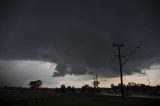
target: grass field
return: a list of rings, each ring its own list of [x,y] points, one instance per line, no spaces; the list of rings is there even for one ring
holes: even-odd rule
[[[69,94],[56,94],[51,92],[45,91],[38,92],[24,91],[1,91],[0,93],[0,97],[1,101],[6,102],[2,105],[0,106],[6,105],[9,103],[11,103],[7,105],[17,106],[159,106],[160,104],[160,99],[156,99],[138,98],[133,98],[125,97],[125,98],[109,96],[91,95],[87,95]]]

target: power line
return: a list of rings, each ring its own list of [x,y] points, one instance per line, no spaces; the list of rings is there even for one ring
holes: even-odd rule
[[[135,47],[132,52],[128,55],[125,61],[123,62],[122,67],[123,67],[128,60],[133,54],[136,50],[136,49],[141,48],[139,46],[137,47]]]

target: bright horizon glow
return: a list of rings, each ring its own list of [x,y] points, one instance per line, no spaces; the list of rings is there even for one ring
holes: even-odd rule
[[[3,65],[4,69],[5,70],[1,70],[1,79],[2,77],[0,84],[2,86],[10,86],[29,87],[28,84],[28,83],[33,80],[42,80],[43,84],[42,87],[51,88],[61,87],[61,84],[65,84],[67,86],[73,86],[77,88],[81,88],[83,85],[87,84],[93,87],[92,83],[93,81],[94,76],[92,75],[66,75],[63,77],[52,77],[54,71],[55,73],[56,71],[56,64],[51,62],[43,61],[23,60],[8,60],[2,61],[1,59],[0,64],[1,68]],[[144,72],[149,76],[151,84],[151,86],[159,85],[160,83],[160,65],[154,65],[147,69],[141,70],[142,72],[146,71]],[[148,81],[147,76],[139,76],[139,73],[135,73],[131,75],[126,75],[123,77],[124,83],[124,84],[128,84],[128,82],[134,82],[138,84],[142,83],[148,85]],[[120,78],[119,77],[115,77],[111,78],[103,78],[103,80],[108,80],[100,83],[99,87],[110,87],[111,84],[118,85],[116,84],[120,83]]]

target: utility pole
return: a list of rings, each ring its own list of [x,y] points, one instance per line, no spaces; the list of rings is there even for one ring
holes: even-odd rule
[[[96,83],[95,79],[95,77],[93,83],[95,89],[96,87],[95,81]]]
[[[96,85],[98,89],[98,83],[99,85],[98,78],[97,72],[95,76],[96,76],[96,82],[97,84]]]
[[[118,56],[119,60],[120,74],[121,88],[121,97],[124,97],[124,93],[123,80],[122,66],[122,61],[121,57],[125,57],[121,55],[121,47],[125,46],[123,45],[125,44],[115,43],[112,45],[115,47],[117,47],[118,51],[118,55],[114,55],[117,56]]]
[[[94,87],[94,88],[98,88],[98,86],[100,83],[100,81],[98,81],[98,74],[96,72],[93,83]]]

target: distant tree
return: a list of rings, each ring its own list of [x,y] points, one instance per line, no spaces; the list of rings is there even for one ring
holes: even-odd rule
[[[67,91],[69,92],[73,91],[72,90],[71,86],[67,86]]]
[[[70,92],[74,93],[75,91],[75,87],[74,86],[70,87],[72,86],[67,86],[66,90],[68,91],[66,92]]]
[[[84,87],[83,85],[81,89],[83,93],[87,93],[91,90],[88,89],[90,88],[89,85],[85,84]]]
[[[72,86],[72,92],[75,93],[75,88],[76,87]]]
[[[128,86],[135,86],[138,85],[134,82],[130,82],[129,81]]]
[[[65,93],[66,89],[65,85],[63,84],[62,84],[60,89],[61,93]]]
[[[81,87],[83,88],[90,88],[89,85],[85,84],[85,85]]]
[[[40,80],[36,80],[38,81],[31,81],[29,84],[32,89],[37,89],[42,85],[42,81]]]
[[[114,86],[113,82],[111,85],[111,88],[115,87]]]

